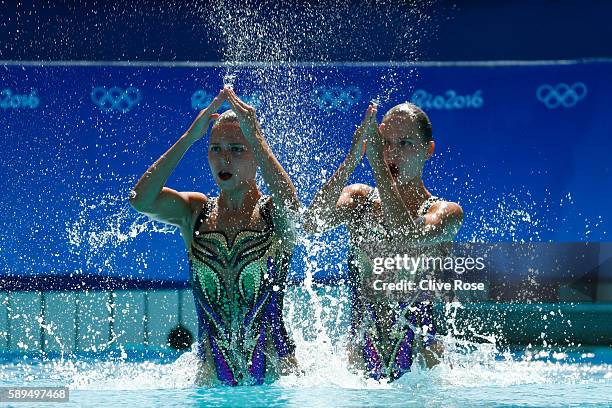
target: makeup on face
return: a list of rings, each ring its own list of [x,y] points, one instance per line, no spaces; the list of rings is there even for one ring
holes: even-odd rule
[[[233,174],[229,172],[224,171],[220,171],[218,174],[219,178],[224,181],[225,181],[229,180],[232,176]]]

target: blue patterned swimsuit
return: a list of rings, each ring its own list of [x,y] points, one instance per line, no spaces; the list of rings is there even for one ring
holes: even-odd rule
[[[429,347],[435,338],[436,330],[433,318],[432,302],[426,292],[421,292],[402,302],[381,301],[376,303],[362,296],[360,286],[362,270],[365,266],[364,262],[360,259],[360,248],[355,239],[351,236],[348,263],[351,310],[350,343],[359,352],[369,376],[377,380],[385,378],[389,380],[395,380],[410,370],[413,360],[413,344],[417,333],[421,336],[423,347]],[[420,206],[417,216],[424,216],[435,202],[442,201],[439,197],[431,196]],[[378,189],[373,189],[367,198],[371,205],[378,197]],[[371,230],[377,228],[372,225]]]
[[[260,384],[273,381],[279,375],[278,364],[280,359],[293,355],[295,346],[288,335],[282,317],[283,299],[289,262],[292,254],[280,247],[280,239],[272,222],[270,197],[261,197],[256,206],[267,226],[262,230],[241,230],[231,244],[225,234],[219,231],[199,231],[202,225],[214,207],[216,199],[209,200],[202,210],[194,226],[189,262],[190,266],[190,279],[193,290],[199,322],[198,343],[198,357],[215,370],[218,379],[227,385]]]

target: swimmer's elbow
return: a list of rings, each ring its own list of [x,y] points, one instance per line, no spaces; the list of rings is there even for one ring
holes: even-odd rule
[[[129,201],[131,208],[140,213],[144,212],[144,208],[142,204],[138,199],[130,197]]]
[[[140,213],[141,213],[145,212],[148,206],[144,201],[142,195],[137,194],[136,188],[133,189],[129,191],[129,202],[131,207],[136,211]]]
[[[151,206],[147,204],[140,200],[139,199],[130,197],[130,198],[129,202],[131,207],[136,211],[140,213],[147,213]]]

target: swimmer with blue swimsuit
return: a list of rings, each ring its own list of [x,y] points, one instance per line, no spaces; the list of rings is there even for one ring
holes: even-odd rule
[[[432,156],[435,147],[429,118],[421,109],[411,103],[403,103],[388,110],[379,126],[376,119],[377,105],[369,105],[360,127],[355,132],[349,154],[331,178],[316,195],[304,218],[304,229],[310,233],[319,233],[345,224],[349,233],[349,257],[348,261],[351,308],[351,323],[348,350],[350,367],[366,372],[370,378],[395,380],[409,370],[413,362],[415,342],[428,368],[437,364],[443,351],[442,343],[436,339],[436,328],[432,311],[432,294],[418,291],[411,292],[402,300],[365,296],[364,283],[373,272],[373,258],[400,255],[417,251],[422,255],[439,256],[445,252],[461,227],[463,214],[460,206],[432,195],[424,185],[422,175],[425,163]],[[361,184],[347,185],[347,181],[365,154],[373,170],[376,188]],[[436,270],[421,270],[409,276],[411,279],[435,277]]]
[[[201,385],[227,384],[232,386],[268,383],[297,367],[294,355],[295,347],[286,330],[282,314],[287,272],[295,243],[293,222],[300,205],[294,186],[265,140],[253,108],[240,100],[231,88],[224,88],[198,116],[188,131],[147,171],[134,188],[130,202],[136,210],[154,219],[180,227],[187,248],[190,270],[190,281],[193,291],[199,323],[197,349],[199,365],[197,383]],[[199,192],[179,192],[164,186],[168,178],[188,148],[205,135],[212,120],[208,152],[209,165],[221,194],[213,199]],[[270,196],[263,195],[257,187],[255,177],[258,166],[271,192]],[[216,113],[226,99],[232,108],[220,115]]]

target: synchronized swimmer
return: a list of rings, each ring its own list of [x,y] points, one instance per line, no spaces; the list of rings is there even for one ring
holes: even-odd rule
[[[199,115],[191,126],[168,151],[149,168],[134,187],[130,201],[133,208],[155,220],[179,227],[188,253],[190,276],[198,317],[197,353],[199,362],[197,383],[201,385],[227,384],[232,385],[269,383],[286,373],[298,372],[294,343],[286,331],[282,313],[288,268],[296,244],[295,223],[303,222],[305,233],[316,234],[344,224],[349,230],[349,265],[351,297],[351,317],[349,359],[352,368],[365,371],[372,378],[394,380],[409,370],[412,363],[413,342],[418,332],[423,339],[419,345],[428,366],[434,365],[443,349],[436,339],[431,300],[422,295],[400,302],[366,299],[360,286],[364,276],[372,273],[371,250],[404,252],[401,248],[426,244],[433,254],[454,238],[462,223],[462,211],[459,205],[433,196],[425,187],[422,180],[423,166],[434,150],[431,125],[425,113],[414,105],[406,103],[392,108],[378,126],[376,105],[369,106],[362,124],[355,133],[349,154],[336,172],[317,194],[301,221],[297,218],[301,207],[294,185],[267,143],[253,108],[242,101],[231,88],[225,87]],[[212,122],[208,145],[208,160],[214,180],[220,189],[219,197],[209,197],[199,192],[179,192],[164,185],[188,149],[207,134]],[[374,171],[376,188],[361,184],[346,186],[348,178],[365,154]],[[257,188],[255,177],[258,167],[270,191],[268,197]],[[226,100],[232,108],[220,114],[216,113]]]
[[[190,128],[145,174],[136,185],[132,206],[153,219],[179,227],[188,251],[191,281],[198,318],[198,353],[200,364],[197,383],[209,385],[219,381],[227,385],[256,384],[273,381],[281,374],[295,369],[294,344],[287,334],[282,315],[283,300],[286,276],[295,244],[291,216],[300,208],[295,187],[267,144],[253,108],[240,100],[230,88],[225,88],[198,116]],[[218,197],[210,198],[199,192],[179,192],[163,186],[188,148],[204,137],[212,120],[216,120],[209,137],[208,160],[214,179],[221,191]],[[258,166],[272,194],[265,197],[258,188],[255,178]],[[216,113],[226,99],[232,108],[220,115]]]
[[[421,336],[419,348],[429,368],[437,363],[443,350],[442,343],[435,338],[436,330],[429,293],[424,291],[413,294],[411,298],[400,302],[365,295],[363,281],[373,276],[373,255],[396,254],[404,253],[409,247],[423,247],[430,256],[443,253],[447,243],[453,240],[462,224],[463,212],[459,205],[432,195],[425,186],[422,177],[425,162],[432,156],[435,147],[430,119],[419,107],[409,103],[403,103],[392,108],[385,114],[379,126],[377,120],[377,105],[369,105],[361,124],[355,132],[349,153],[338,169],[315,197],[305,217],[304,230],[310,233],[319,233],[343,224],[349,231],[349,281],[351,297],[351,319],[349,352],[349,363],[356,369],[367,372],[374,379],[395,380],[411,369],[415,337]],[[362,159],[365,154],[373,170],[376,187],[360,184],[346,185],[349,177]],[[435,275],[436,270],[426,270],[412,276]]]

